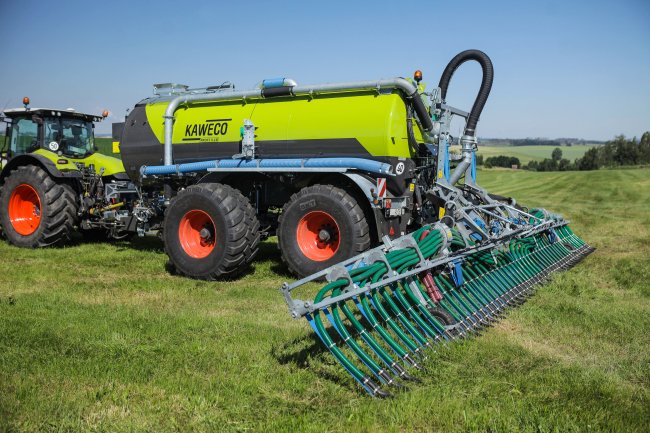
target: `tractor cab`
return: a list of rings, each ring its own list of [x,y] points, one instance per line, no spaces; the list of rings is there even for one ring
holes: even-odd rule
[[[99,154],[95,145],[94,130],[94,123],[102,120],[108,113],[104,111],[104,117],[89,114],[81,113],[71,109],[66,110],[28,107],[29,100],[25,98],[25,108],[8,109],[4,111],[5,121],[8,125],[6,131],[4,143],[0,143],[0,168],[6,164],[8,160],[22,154],[35,154],[43,156],[53,162],[60,171],[78,170],[80,162],[85,165],[93,164],[97,170],[104,169],[104,175],[111,175],[124,171],[121,161],[117,159]]]

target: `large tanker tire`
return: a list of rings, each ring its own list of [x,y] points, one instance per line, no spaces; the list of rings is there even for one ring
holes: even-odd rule
[[[292,273],[302,277],[312,274],[369,249],[370,243],[369,227],[362,208],[352,196],[342,189],[329,185],[315,185],[304,188],[292,196],[286,204],[279,219],[278,240],[282,258]]]
[[[11,244],[21,247],[35,248],[67,243],[71,238],[77,217],[77,205],[73,189],[67,184],[59,183],[40,167],[33,166],[21,166],[12,171],[5,180],[0,197],[0,221],[4,235]]]
[[[166,252],[175,271],[180,274],[193,278],[208,280],[214,280],[220,278],[232,278],[244,271],[257,253],[260,238],[258,221],[254,210],[247,199],[238,191],[229,186],[216,183],[205,183],[191,186],[179,192],[172,200],[165,213],[163,235]]]

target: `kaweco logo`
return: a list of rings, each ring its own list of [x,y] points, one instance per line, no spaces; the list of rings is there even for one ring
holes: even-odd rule
[[[229,122],[233,119],[230,118],[226,119],[215,119],[207,120],[203,123],[193,124],[187,124],[185,128],[185,137],[181,140],[186,141],[219,141],[219,136],[225,135],[228,130]]]

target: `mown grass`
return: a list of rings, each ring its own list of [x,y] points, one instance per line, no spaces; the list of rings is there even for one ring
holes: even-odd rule
[[[81,244],[59,249],[26,250],[0,244],[0,431],[393,431],[498,432],[647,431],[650,419],[650,168],[586,172],[534,173],[507,170],[481,172],[478,179],[493,192],[515,195],[521,203],[544,206],[570,217],[574,230],[599,249],[574,269],[558,275],[523,306],[510,312],[507,318],[478,337],[437,348],[426,361],[426,370],[417,374],[423,381],[385,401],[367,397],[320,346],[305,321],[290,320],[277,287],[290,277],[280,263],[274,239],[266,242],[252,272],[237,281],[209,283],[174,276],[165,271],[166,258],[157,239],[141,239],[133,242]]]
[[[95,137],[95,145],[97,148],[99,153],[110,156],[118,157],[119,159],[119,154],[114,154],[113,151],[112,142],[113,142],[112,138],[100,137]]]
[[[550,159],[553,150],[558,146],[562,151],[562,157],[572,161],[583,156],[586,151],[593,147],[589,145],[557,146],[551,146],[542,145],[538,146],[479,146],[478,154],[482,155],[486,158],[500,155],[516,157],[519,159],[522,165],[526,165],[529,161],[534,160],[540,161],[546,158]]]

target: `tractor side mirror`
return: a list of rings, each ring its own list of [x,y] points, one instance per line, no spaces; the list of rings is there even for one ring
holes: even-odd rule
[[[40,117],[36,115],[32,116],[32,121],[39,125],[43,124],[43,119]]]

